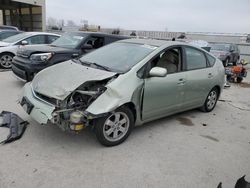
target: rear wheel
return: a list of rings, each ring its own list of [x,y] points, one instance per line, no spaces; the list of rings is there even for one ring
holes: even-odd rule
[[[95,123],[95,130],[96,136],[98,140],[102,145],[109,146],[114,146],[119,144],[126,140],[127,136],[128,137],[132,130],[134,126],[134,120],[133,115],[130,109],[126,107],[120,107],[113,113],[108,115],[105,117],[97,119]]]
[[[237,83],[241,83],[243,79],[242,77],[237,77],[236,81],[237,79]]]
[[[13,54],[7,53],[2,53],[0,56],[0,67],[6,69],[10,69],[12,64],[12,60],[14,56]]]
[[[218,99],[219,93],[218,89],[217,88],[213,88],[209,93],[207,97],[205,102],[201,108],[202,111],[204,112],[208,112],[212,111],[215,107]]]

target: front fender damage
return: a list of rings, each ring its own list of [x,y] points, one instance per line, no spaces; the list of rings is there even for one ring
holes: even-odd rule
[[[133,104],[136,115],[135,113],[136,124],[138,125],[142,124],[141,113],[142,109],[143,95],[144,82],[142,80],[137,86],[135,83],[135,86],[130,88],[130,90],[126,89],[127,90],[122,90],[118,92],[118,90],[111,87],[107,87],[107,90],[92,103],[84,112],[88,118],[89,119],[93,119],[106,116],[110,113],[111,113],[118,108],[123,105],[125,105],[131,103]]]
[[[86,113],[92,114],[93,117],[100,117],[101,114],[106,114],[106,113],[114,111],[117,108],[124,102],[124,100],[123,96],[116,91],[116,90],[111,88],[107,86],[107,90],[100,96],[86,109]]]
[[[71,131],[75,132],[94,124],[94,119],[106,116],[121,106],[128,103],[133,103],[134,108],[136,112],[136,119],[140,120],[141,99],[142,95],[143,87],[143,81],[138,79],[138,82],[126,83],[122,80],[123,85],[118,83],[122,82],[113,82],[119,76],[115,76],[104,80],[94,81],[89,81],[84,83],[68,95],[64,100],[60,100],[46,96],[37,92],[33,89],[31,84],[26,84],[23,96],[27,97],[32,103],[33,103],[34,107],[30,114],[35,120],[41,124],[45,124],[50,123],[58,125],[62,130],[67,131]],[[130,87],[124,87],[124,83],[126,85],[130,84]]]

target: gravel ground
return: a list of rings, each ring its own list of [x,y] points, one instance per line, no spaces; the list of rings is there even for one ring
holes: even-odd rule
[[[57,187],[64,188],[73,187],[98,188],[127,187],[131,188],[136,187],[178,188],[183,187],[216,188],[220,181],[225,188],[233,187],[237,179],[246,174],[246,179],[250,181],[250,85],[246,79],[244,84],[232,84],[231,88],[225,89],[214,111],[210,113],[204,113],[194,110],[172,116],[135,128],[127,141],[116,147],[107,148],[100,145],[91,131],[86,130],[76,135],[65,133],[55,126],[41,126],[28,117],[17,103],[18,94],[24,85],[13,77],[11,72],[0,72],[0,109],[14,112],[30,123],[24,135],[20,140],[4,145],[0,145],[0,188],[14,187],[37,188]],[[9,132],[1,127],[0,132],[1,139],[5,138]]]

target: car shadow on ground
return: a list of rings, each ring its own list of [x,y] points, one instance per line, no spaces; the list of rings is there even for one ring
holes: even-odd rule
[[[192,110],[183,112],[175,114],[158,119],[144,124],[141,126],[139,126],[135,127],[135,130],[140,129],[144,127],[150,127],[168,125],[168,123],[169,123],[174,120],[175,122],[177,119],[178,123],[179,124],[188,126],[192,126],[194,125],[192,121],[191,122],[191,118],[194,118],[197,113],[202,113],[199,110],[195,109]]]
[[[0,69],[0,72],[4,72],[11,71],[11,69]]]
[[[102,147],[98,142],[95,136],[94,131],[89,128],[87,128],[82,131],[78,133],[71,133],[63,131],[57,126],[52,124],[45,125],[40,125],[31,119],[29,127],[31,129],[29,134],[32,134],[40,144],[48,146],[49,145],[71,145],[71,147],[82,149],[83,148],[95,147],[98,148]],[[136,126],[128,139],[129,143],[133,142],[134,139],[137,139],[137,136],[144,135],[149,135],[153,132],[158,131],[163,129],[167,131],[168,127],[171,126],[181,125],[184,126],[191,126],[189,122],[191,118],[200,113],[203,113],[196,110],[188,111],[170,116],[159,119],[145,124],[140,126]]]

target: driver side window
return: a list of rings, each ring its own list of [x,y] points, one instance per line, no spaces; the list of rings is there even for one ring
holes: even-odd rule
[[[181,49],[179,48],[172,48],[163,52],[158,56],[152,60],[152,68],[155,67],[159,67],[167,69],[168,74],[170,74],[175,73],[179,71],[181,66]]]

